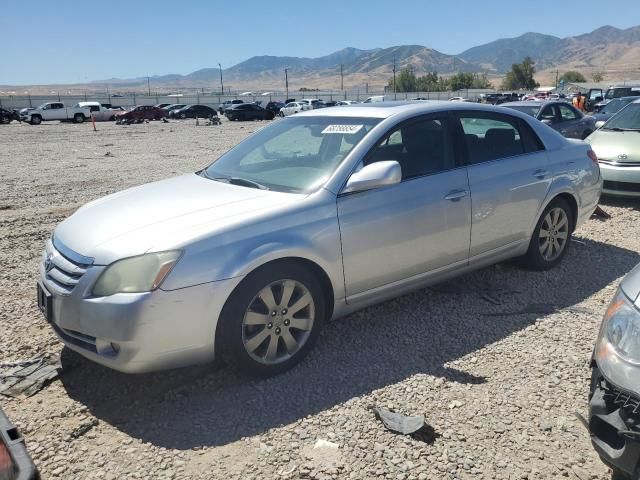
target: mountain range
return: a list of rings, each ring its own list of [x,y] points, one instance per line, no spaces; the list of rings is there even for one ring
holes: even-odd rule
[[[417,75],[435,71],[442,75],[458,72],[482,72],[493,78],[499,78],[515,64],[529,56],[535,61],[541,83],[555,76],[556,71],[579,70],[588,78],[595,71],[605,71],[607,80],[621,80],[625,78],[640,78],[640,25],[626,29],[604,26],[589,33],[564,38],[533,32],[529,32],[514,38],[505,38],[471,48],[457,55],[449,55],[422,45],[406,45],[364,50],[349,47],[318,58],[288,57],[262,55],[253,57],[222,71],[226,89],[282,89],[284,82],[284,69],[287,69],[291,88],[307,87],[329,89],[340,88],[340,65],[342,68],[345,88],[386,84],[392,75],[394,61],[397,70],[410,66]],[[216,68],[204,68],[185,75],[173,74],[150,77],[154,89],[162,89],[194,87],[212,89],[218,87],[220,71]],[[112,79],[91,82],[95,85],[108,83],[123,88],[146,87],[147,81],[146,77],[133,79]]]

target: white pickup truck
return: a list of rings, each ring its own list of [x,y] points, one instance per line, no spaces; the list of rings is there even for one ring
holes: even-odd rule
[[[81,123],[90,118],[90,111],[89,107],[65,107],[64,103],[60,102],[47,102],[32,110],[30,110],[21,115],[21,121],[27,122],[33,125],[37,125],[44,121],[72,121],[75,123]]]
[[[90,112],[90,115],[92,115],[96,122],[107,121],[112,121],[116,119],[116,114],[122,111],[121,107],[115,108],[110,108],[106,107],[100,103],[95,101],[87,101],[83,102],[80,102],[72,108],[89,108]]]

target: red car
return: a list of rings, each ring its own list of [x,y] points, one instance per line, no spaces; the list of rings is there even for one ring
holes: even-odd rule
[[[116,124],[122,124],[139,123],[145,120],[159,120],[166,117],[167,113],[163,109],[152,106],[138,106],[116,115]]]

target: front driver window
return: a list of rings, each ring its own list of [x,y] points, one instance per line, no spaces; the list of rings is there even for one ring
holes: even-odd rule
[[[370,155],[365,163],[368,164],[380,161],[393,160],[397,161],[401,167],[403,180],[436,173],[454,168],[455,164],[451,144],[448,139],[448,120],[444,118],[430,118],[411,122],[405,124],[386,135]]]

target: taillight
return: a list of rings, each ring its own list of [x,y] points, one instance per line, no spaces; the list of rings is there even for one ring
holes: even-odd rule
[[[598,159],[596,154],[593,150],[589,150],[587,153],[588,157],[596,164],[598,164]]]

